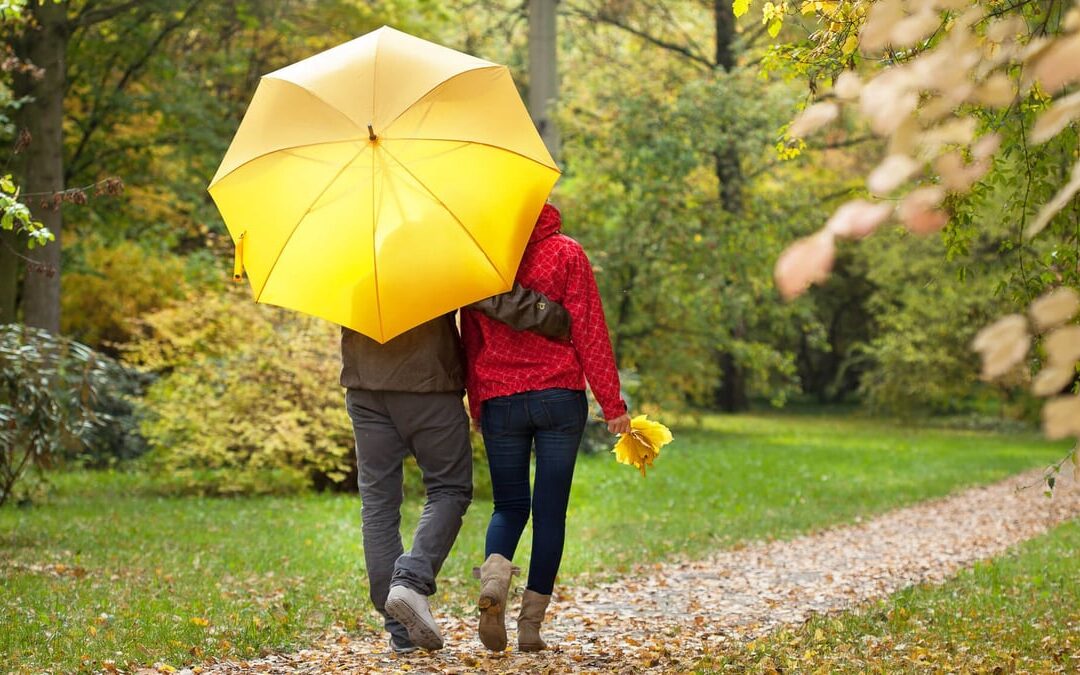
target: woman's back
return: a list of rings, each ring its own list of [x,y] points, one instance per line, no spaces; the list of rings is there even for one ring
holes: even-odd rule
[[[609,420],[626,412],[620,396],[618,375],[598,291],[588,258],[577,242],[561,233],[561,216],[554,206],[544,205],[519,267],[517,281],[523,286],[537,291],[565,307],[571,316],[571,342],[546,338],[530,331],[518,331],[469,309],[462,312],[462,334],[467,360],[467,386],[473,416],[478,418],[481,402],[490,398],[528,391],[556,388],[584,390],[586,377]]]

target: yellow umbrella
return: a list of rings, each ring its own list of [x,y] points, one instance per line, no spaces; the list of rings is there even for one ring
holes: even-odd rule
[[[278,305],[322,317],[383,342],[415,326],[461,306],[510,289],[533,225],[559,173],[530,119],[507,68],[385,27],[264,76],[209,189],[237,246],[237,277],[246,269],[256,302]]]

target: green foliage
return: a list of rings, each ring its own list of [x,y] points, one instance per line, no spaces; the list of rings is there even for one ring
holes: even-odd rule
[[[90,236],[65,252],[79,262],[68,265],[62,280],[62,329],[64,333],[98,349],[114,350],[132,337],[136,319],[146,313],[163,307],[170,301],[183,297],[185,290],[185,261],[172,253],[149,250],[135,241],[124,240],[109,246],[99,239]]]
[[[25,499],[37,492],[43,477],[41,472],[53,465],[64,448],[79,444],[94,425],[101,422],[94,417],[93,409],[103,386],[108,381],[113,364],[84,345],[51,334],[43,330],[13,324],[0,327],[0,506],[12,498]],[[28,484],[23,479],[32,470],[37,480]]]
[[[128,361],[159,375],[137,407],[144,420],[140,428],[152,448],[146,459],[157,474],[169,476],[174,489],[205,494],[288,492],[323,482],[344,484],[354,462],[352,433],[338,382],[340,364],[336,329],[321,321],[253,303],[241,292],[193,296],[184,303],[148,315],[144,320],[144,335],[127,350]]]
[[[651,81],[639,81],[631,90],[601,88],[589,78],[581,86],[597,85],[583,102],[591,110],[565,109],[562,119],[568,168],[557,199],[564,207],[565,231],[583,242],[595,266],[621,367],[634,370],[641,378],[640,401],[673,410],[691,403],[709,403],[722,375],[720,353],[726,354],[748,382],[751,393],[780,402],[795,390],[793,355],[774,339],[778,328],[793,311],[775,304],[770,269],[785,233],[801,224],[800,202],[778,203],[773,192],[776,183],[764,170],[772,160],[773,133],[791,102],[783,86],[765,88],[747,72],[702,74],[673,67]],[[761,177],[746,181],[743,213],[725,211],[716,174],[719,153],[730,151],[742,159],[742,172]]]
[[[15,185],[11,175],[7,174],[0,178],[0,229],[27,235],[27,247],[32,249],[38,246],[42,246],[55,239],[53,233],[40,222],[33,219],[29,209],[26,205],[19,201],[19,187]]]
[[[944,252],[940,237],[922,239],[895,228],[861,244],[859,255],[865,256],[866,277],[874,290],[867,300],[867,306],[875,320],[871,335],[858,352],[869,361],[859,389],[865,403],[874,410],[904,415],[923,413],[947,414],[970,410],[971,398],[980,392],[985,396],[994,396],[994,391],[981,385],[978,379],[978,360],[969,347],[976,332],[1008,304],[995,295],[995,280],[982,272],[959,278],[956,264],[942,263],[941,258]]]

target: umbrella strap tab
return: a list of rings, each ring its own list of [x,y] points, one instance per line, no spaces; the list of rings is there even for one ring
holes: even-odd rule
[[[236,283],[242,281],[243,277],[243,254],[244,240],[246,232],[240,234],[235,246],[234,267],[233,279]]]

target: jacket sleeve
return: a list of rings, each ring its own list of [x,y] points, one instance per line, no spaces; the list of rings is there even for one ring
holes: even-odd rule
[[[568,249],[567,282],[564,303],[571,316],[571,339],[584,371],[587,381],[603,411],[605,419],[614,419],[627,412],[627,407],[621,396],[619,376],[598,289],[589,260],[579,245]]]
[[[468,307],[484,314],[490,318],[504,323],[517,330],[530,330],[550,338],[570,338],[570,315],[563,306],[550,300],[544,295],[536,291],[525,288],[515,282],[512,290],[474,303]]]
[[[476,387],[474,365],[468,361],[472,355],[478,354],[482,346],[482,340],[477,315],[467,307],[460,311],[461,335],[464,354],[466,379],[466,395],[470,416],[475,420],[479,420],[481,411],[481,403],[474,394]]]

